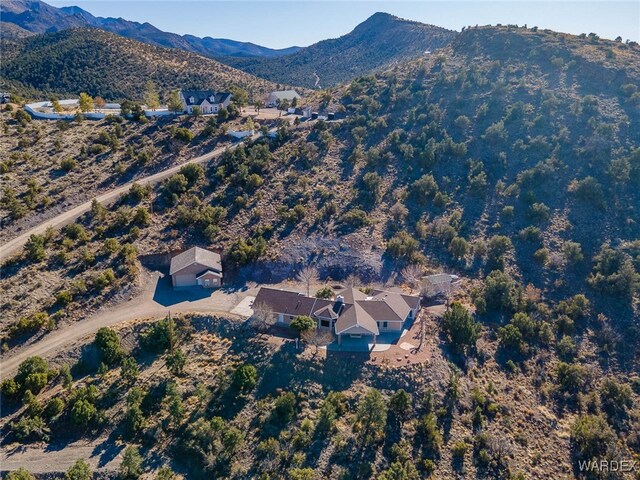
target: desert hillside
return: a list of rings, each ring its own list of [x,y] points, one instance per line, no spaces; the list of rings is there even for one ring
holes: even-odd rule
[[[24,344],[47,338],[68,325],[82,325],[98,303],[128,303],[150,274],[141,256],[198,245],[221,250],[230,297],[267,282],[302,289],[290,282],[306,265],[314,265],[331,297],[343,286],[399,288],[415,293],[419,274],[447,271],[464,279],[445,305],[427,302],[423,324],[407,338],[422,347],[395,354],[334,353],[294,339],[295,334],[229,315],[187,314],[155,322],[137,319],[97,331],[88,344],[24,362],[15,377],[2,383],[4,449],[32,445],[36,454],[82,440],[109,439],[126,460],[118,475],[137,479],[143,469],[158,478],[282,478],[443,479],[634,478],[635,472],[616,472],[612,477],[580,470],[581,462],[640,458],[640,381],[638,365],[640,309],[640,51],[637,44],[508,26],[466,29],[441,50],[317,94],[311,101],[320,113],[337,112],[337,120],[281,121],[276,134],[247,142],[201,165],[189,165],[152,189],[133,188],[111,207],[97,203],[73,225],[32,237],[22,253],[4,263],[0,286],[13,317],[3,325],[4,350],[9,357]],[[125,120],[127,144],[144,128],[170,132],[177,124],[137,126]],[[19,153],[19,113],[4,112],[7,129]],[[199,136],[206,127],[202,119],[179,124]],[[99,167],[71,153],[87,170],[78,172],[77,182]],[[198,140],[180,130],[184,149]],[[91,143],[91,133],[76,125],[76,135]]]

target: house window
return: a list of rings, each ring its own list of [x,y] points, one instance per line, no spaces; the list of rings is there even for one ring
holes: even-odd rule
[[[324,320],[324,319],[320,321],[322,327],[326,327],[329,328],[330,326],[330,321],[328,320]]]
[[[388,322],[386,321],[383,322],[383,327],[384,329],[388,328]]]
[[[192,95],[189,99],[189,101],[191,104],[195,103],[195,99]]]
[[[293,314],[292,316],[291,314],[289,317],[289,320],[293,320],[294,318]]]

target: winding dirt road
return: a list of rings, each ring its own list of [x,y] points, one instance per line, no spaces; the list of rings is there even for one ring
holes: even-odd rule
[[[21,362],[32,356],[51,357],[60,352],[67,351],[73,344],[83,344],[90,340],[97,330],[102,327],[115,325],[124,322],[144,318],[162,318],[170,313],[200,313],[234,315],[229,313],[245,296],[252,294],[250,290],[229,293],[223,290],[186,289],[174,291],[169,278],[158,272],[151,272],[145,276],[145,286],[142,292],[128,301],[117,305],[104,308],[84,320],[65,326],[48,334],[39,341],[24,347],[18,347],[0,358],[0,377],[3,379],[12,377],[16,372]],[[245,318],[238,316],[239,320]]]
[[[217,148],[206,154],[191,159],[178,165],[169,168],[155,174],[144,177],[127,183],[115,188],[96,197],[99,202],[105,205],[115,202],[120,196],[128,191],[133,183],[137,183],[141,185],[155,185],[167,179],[179,171],[184,165],[191,164],[202,164],[220,155],[226,150],[236,148],[242,142]],[[90,210],[92,201],[91,200],[70,209],[53,218],[42,223],[26,231],[15,238],[0,246],[0,260],[4,260],[17,253],[25,244],[31,235],[44,233],[48,227],[59,228],[64,226],[74,221],[83,214]],[[252,140],[259,138],[262,134],[257,134],[249,138]]]

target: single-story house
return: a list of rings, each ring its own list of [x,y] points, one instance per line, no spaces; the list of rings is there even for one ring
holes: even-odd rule
[[[200,286],[204,288],[216,288],[221,286],[222,282],[222,271],[221,258],[219,254],[199,247],[193,247],[173,257],[170,264],[170,274],[172,278],[172,283],[174,287],[181,287]]]
[[[302,97],[294,90],[286,90],[282,91],[275,91],[268,94],[265,100],[265,105],[268,107],[275,107],[280,103],[286,100],[290,103],[295,99],[299,99]]]
[[[229,105],[231,100],[232,94],[228,92],[219,92],[217,93],[212,90],[188,90],[179,92],[183,107],[183,111],[189,114],[193,114],[193,108],[196,107],[200,108],[201,113],[206,114],[218,113],[223,108],[227,108]]]
[[[333,300],[319,299],[296,292],[263,287],[258,293],[253,303],[254,306],[265,306],[275,314],[278,322],[287,325],[298,315],[305,315],[315,319],[319,328],[330,328],[338,337],[338,344],[344,334],[351,337],[372,336],[374,344],[380,332],[401,332],[405,322],[415,318],[420,308],[420,297],[406,295],[402,293],[376,290],[366,294],[354,288],[345,289]]]

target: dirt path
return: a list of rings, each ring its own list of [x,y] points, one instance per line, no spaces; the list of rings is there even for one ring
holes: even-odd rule
[[[123,446],[114,445],[105,438],[91,441],[80,441],[62,446],[35,446],[11,445],[4,447],[0,454],[0,470],[6,472],[16,470],[21,467],[32,473],[41,473],[64,472],[80,458],[86,460],[94,471],[113,471],[117,469],[121,461]]]
[[[32,234],[43,234],[49,226],[59,228],[74,221],[81,215],[90,210],[92,200],[84,203],[64,212],[57,216],[29,229],[15,238],[0,246],[0,259],[4,260],[17,253],[24,245]],[[183,165],[192,164],[199,164],[204,163],[220,155],[228,149],[236,148],[240,143],[228,146],[220,147],[206,154],[191,159],[183,163],[146,177],[141,178],[118,187],[96,197],[100,203],[107,205],[116,201],[122,193],[127,193],[133,183],[137,183],[141,185],[153,185],[159,183],[177,173]],[[254,140],[260,137],[259,133],[249,139]]]
[[[1,379],[9,378],[15,374],[20,363],[32,356],[51,357],[75,344],[85,343],[90,340],[98,329],[105,326],[112,326],[126,321],[144,318],[162,318],[170,313],[201,313],[233,315],[229,313],[245,296],[254,294],[252,289],[239,292],[226,292],[222,290],[209,291],[200,289],[174,291],[170,284],[170,280],[159,272],[146,273],[145,288],[139,295],[124,303],[98,311],[91,317],[63,327],[48,334],[36,343],[23,347],[19,347],[0,357]],[[239,315],[238,320],[244,320]]]

